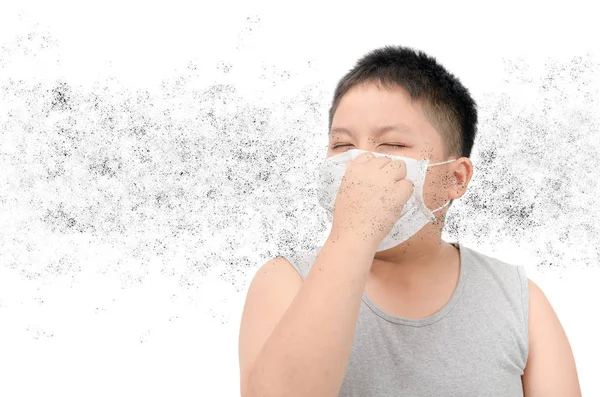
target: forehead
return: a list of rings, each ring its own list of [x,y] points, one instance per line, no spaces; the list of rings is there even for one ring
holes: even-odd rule
[[[330,135],[341,135],[350,133],[371,134],[376,135],[380,132],[408,135],[428,135],[435,131],[425,116],[420,104],[412,99],[406,90],[400,87],[392,87],[388,88],[376,83],[365,83],[353,87],[344,94],[339,102],[332,119]]]

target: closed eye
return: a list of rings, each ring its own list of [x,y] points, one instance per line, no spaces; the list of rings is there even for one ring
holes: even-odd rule
[[[403,145],[388,144],[384,144],[383,146],[387,146],[398,147],[398,148],[403,147],[407,147]],[[338,145],[333,147],[332,149],[334,149],[346,146],[353,146],[349,144],[344,144],[346,145]]]

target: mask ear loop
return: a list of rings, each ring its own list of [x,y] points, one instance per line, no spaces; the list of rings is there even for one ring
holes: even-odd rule
[[[428,165],[428,167],[433,166],[449,163],[458,160],[456,159],[450,159],[452,160],[448,160],[448,161],[431,164]],[[451,200],[448,200],[445,204],[440,207],[430,212],[434,213],[441,210],[445,207],[448,206]]]
[[[448,200],[445,204],[440,207],[436,209],[431,211],[433,213],[437,212],[438,211],[439,211],[445,207],[448,206],[451,200]]]
[[[449,163],[458,160],[456,159],[452,159],[444,162],[433,163],[435,164],[429,164],[428,167],[433,166]]]

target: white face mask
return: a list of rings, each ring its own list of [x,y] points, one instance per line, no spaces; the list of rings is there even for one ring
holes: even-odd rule
[[[378,248],[377,252],[389,249],[407,240],[435,218],[434,213],[448,205],[451,201],[432,211],[427,208],[423,199],[423,189],[428,167],[447,163],[457,160],[455,159],[438,163],[430,164],[428,159],[421,160],[372,152],[375,157],[387,157],[394,160],[403,160],[407,168],[406,179],[412,181],[414,185],[413,194],[405,204],[399,219],[394,225],[389,233],[382,241]],[[319,167],[319,175],[318,198],[319,204],[326,210],[329,222],[333,222],[334,203],[344,175],[346,171],[346,162],[355,158],[366,151],[359,149],[351,149],[337,155],[326,158]]]

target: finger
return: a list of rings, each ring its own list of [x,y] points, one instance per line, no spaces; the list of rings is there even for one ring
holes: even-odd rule
[[[353,161],[352,159],[352,163],[358,164],[367,162],[375,157],[372,152],[365,152],[357,156]]]
[[[405,162],[401,160],[393,160],[384,165],[383,169],[390,174],[394,179],[394,181],[398,181],[405,178],[407,174],[407,170]]]
[[[372,159],[370,162],[372,164],[378,168],[383,168],[392,161],[390,158],[382,156],[380,156]]]
[[[414,190],[414,186],[413,182],[407,179],[401,179],[394,184],[397,190],[397,194],[398,200],[404,204],[409,200],[412,195]]]

